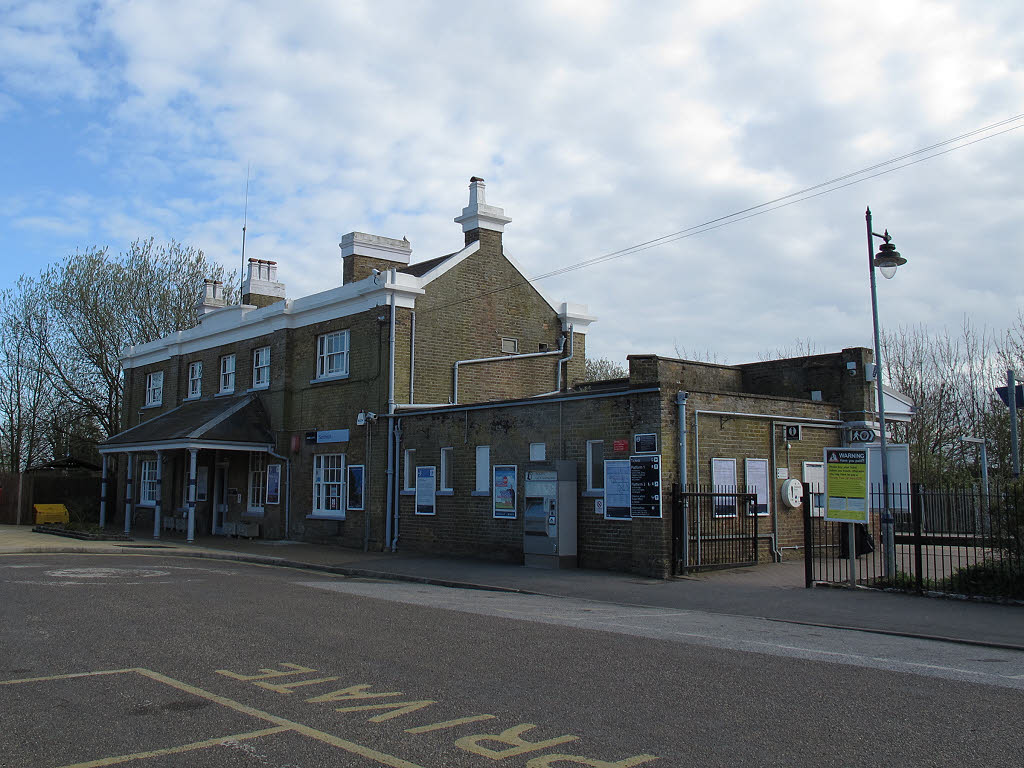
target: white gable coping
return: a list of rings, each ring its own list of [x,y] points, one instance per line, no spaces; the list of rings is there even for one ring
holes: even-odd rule
[[[393,294],[396,307],[415,308],[415,297],[424,293],[417,278],[391,270],[376,278],[370,277],[302,298],[278,302],[262,308],[246,305],[235,305],[215,310],[203,316],[202,324],[145,344],[131,346],[123,352],[120,360],[124,369],[165,361],[175,356],[192,354],[206,349],[244,341],[287,328],[296,328],[354,315],[388,303],[388,296]]]

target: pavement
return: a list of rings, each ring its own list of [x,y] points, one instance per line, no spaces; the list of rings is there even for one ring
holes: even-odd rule
[[[33,531],[29,526],[0,525],[0,555],[77,553],[92,554],[151,555],[219,559],[324,572],[357,577],[424,583],[441,586],[576,598],[603,603],[762,618],[780,622],[929,639],[1024,651],[1024,606],[965,600],[931,598],[861,589],[805,588],[802,560],[709,572],[667,580],[653,579],[635,575],[582,569],[558,570],[528,568],[521,565],[463,558],[440,557],[404,552],[366,552],[301,542],[199,537],[191,544],[172,536],[157,541],[140,533],[131,542],[83,541]]]

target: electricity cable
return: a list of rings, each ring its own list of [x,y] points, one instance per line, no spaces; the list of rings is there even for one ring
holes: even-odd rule
[[[932,159],[1024,127],[1021,123],[949,148],[948,145],[994,129],[1024,120],[1024,113],[1014,116],[878,163],[729,214],[717,217],[665,235],[528,278],[425,309],[421,312],[431,312],[483,298],[526,284],[556,276],[681,240],[802,202]],[[917,156],[941,147],[948,148],[922,157]],[[900,165],[893,165],[909,158],[916,158]]]

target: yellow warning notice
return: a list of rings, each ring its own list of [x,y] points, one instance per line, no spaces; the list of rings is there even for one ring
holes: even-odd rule
[[[866,449],[852,448],[825,448],[824,455],[826,482],[826,520],[859,523],[867,523],[869,519],[868,472],[868,453]]]

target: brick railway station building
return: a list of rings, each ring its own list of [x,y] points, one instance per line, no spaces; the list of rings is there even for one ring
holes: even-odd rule
[[[153,535],[230,535],[298,539],[375,550],[393,549],[629,571],[662,577],[699,561],[698,538],[673,536],[672,486],[710,486],[754,493],[756,505],[719,495],[716,516],[737,520],[758,516],[758,548],[765,559],[798,556],[803,542],[801,510],[786,505],[786,479],[819,481],[823,447],[846,445],[857,428],[874,426],[876,409],[870,350],[855,347],[838,353],[732,366],[631,354],[627,378],[584,383],[587,334],[594,319],[585,305],[551,301],[531,284],[503,247],[504,210],[486,203],[484,181],[472,179],[468,205],[455,221],[463,226],[464,246],[456,252],[412,264],[410,242],[356,232],[342,237],[342,284],[305,298],[287,299],[274,262],[250,259],[241,305],[226,306],[221,285],[207,281],[195,327],[125,351],[124,430],[101,444],[105,475],[104,518],[125,516],[125,529],[152,530]],[[908,419],[896,403],[888,418]]]

